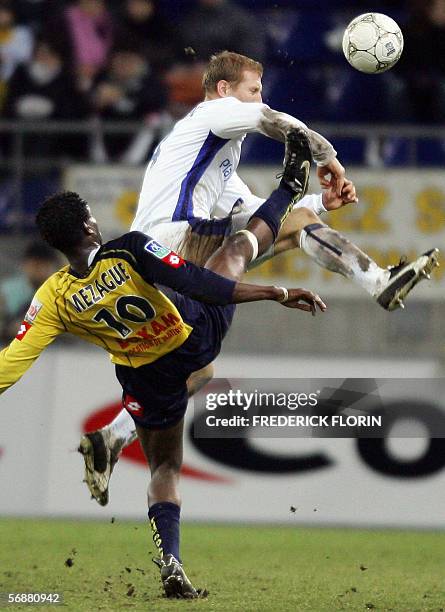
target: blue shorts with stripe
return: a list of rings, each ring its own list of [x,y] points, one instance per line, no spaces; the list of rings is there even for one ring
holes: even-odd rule
[[[219,306],[204,304],[171,291],[162,289],[176,305],[184,320],[193,327],[193,331],[183,345],[152,363],[135,368],[116,365],[116,375],[123,389],[123,404],[136,424],[148,429],[164,429],[174,426],[182,419],[186,411],[188,398],[186,381],[191,374],[212,362],[220,352],[222,341],[230,326],[235,309],[235,305]]]

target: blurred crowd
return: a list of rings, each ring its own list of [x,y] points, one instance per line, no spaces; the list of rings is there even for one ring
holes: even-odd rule
[[[34,133],[25,137],[23,147],[24,157],[143,164],[159,140],[170,130],[174,122],[202,99],[201,77],[210,54],[226,48],[252,57],[265,63],[264,100],[271,105],[308,121],[357,122],[411,122],[439,124],[445,122],[445,0],[377,0],[371,10],[385,12],[400,22],[405,40],[405,50],[397,68],[379,76],[362,75],[348,66],[340,49],[345,24],[356,15],[369,9],[369,0],[274,0],[0,0],[0,121],[26,120],[31,127],[50,120],[73,122],[71,133]],[[34,241],[24,248],[20,269],[12,276],[0,281],[0,343],[13,337],[35,290],[60,263],[52,250]],[[59,178],[25,166],[21,215],[17,217],[19,225],[31,230],[33,215],[22,211],[32,211],[45,194],[56,190]],[[0,231],[8,231],[13,226],[17,194],[14,179],[5,172],[0,181]],[[258,148],[252,136],[248,159],[253,163],[267,161],[267,154],[282,156],[281,146],[272,152],[273,142],[266,140]],[[105,133],[100,128],[107,120],[136,123],[137,131]],[[13,137],[0,129],[0,163],[12,159]],[[349,141],[344,148],[340,141],[334,143],[346,162],[361,160]],[[75,131],[81,120],[90,120],[90,133]],[[428,143],[427,165],[439,152]]]
[[[46,279],[60,267],[60,260],[57,252],[41,241],[32,241],[27,244],[21,258],[20,264],[17,269],[12,275],[0,280],[0,347],[14,338],[21,324],[36,291]]]
[[[304,2],[253,2],[236,0],[72,0],[0,0],[0,118],[32,121],[97,119],[141,122],[141,129],[133,134],[115,133],[104,136],[98,129],[88,139],[78,134],[68,134],[63,137],[34,136],[26,142],[26,154],[89,159],[96,162],[113,161],[141,164],[161,137],[170,129],[173,122],[201,99],[201,76],[204,63],[213,52],[227,48],[266,62],[266,102],[310,120],[353,121],[360,120],[442,122],[445,116],[445,0],[381,1],[382,9],[401,20],[405,38],[405,51],[398,69],[380,77],[378,92],[373,77],[363,77],[346,66],[340,50],[340,38],[346,22],[360,10],[366,10],[366,2],[338,2],[335,7],[322,1],[319,6]],[[8,138],[3,137],[3,155],[8,153]],[[373,116],[378,106],[379,116]]]
[[[72,157],[88,156],[95,161],[113,160],[138,164],[145,159],[155,140],[171,127],[172,122],[183,114],[202,97],[200,81],[204,62],[215,49],[232,48],[261,59],[264,52],[264,38],[259,34],[254,17],[240,7],[225,0],[199,0],[179,24],[160,11],[161,2],[153,0],[75,0],[71,3],[57,0],[0,0],[0,117],[9,119],[44,120],[79,120],[94,117],[105,120],[142,121],[144,128],[130,136],[118,133],[104,137],[96,135],[86,143],[85,139],[71,135],[64,138],[33,137],[26,144],[26,152],[49,156],[68,153]]]

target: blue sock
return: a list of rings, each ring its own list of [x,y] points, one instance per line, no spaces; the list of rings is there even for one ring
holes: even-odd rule
[[[273,233],[274,241],[276,240],[279,230],[284,220],[291,209],[293,203],[293,199],[295,195],[290,189],[285,186],[280,185],[258,209],[251,218],[261,218],[269,227]]]
[[[150,524],[153,534],[153,540],[159,551],[161,559],[163,555],[172,554],[179,562],[180,522],[180,507],[174,503],[168,502],[161,502],[150,506],[148,513]]]

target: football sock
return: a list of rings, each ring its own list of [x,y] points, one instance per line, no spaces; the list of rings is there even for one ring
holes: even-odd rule
[[[292,209],[295,195],[288,187],[280,184],[279,188],[272,192],[268,199],[261,205],[251,218],[260,218],[268,225],[272,232],[275,241],[282,223],[288,214]]]
[[[134,422],[126,409],[122,409],[109,425],[103,428],[110,431],[111,434],[116,438],[124,441],[124,447],[133,442],[137,436]]]
[[[338,232],[325,225],[319,223],[315,223],[306,226],[301,232],[300,239],[300,248],[322,267],[341,274],[357,283],[373,296],[380,293],[389,280],[389,271],[381,268],[367,255],[356,246]]]
[[[168,502],[160,502],[150,506],[148,513],[149,520],[153,535],[153,540],[158,549],[161,556],[171,554],[180,562],[179,552],[180,534],[180,507],[174,503]]]

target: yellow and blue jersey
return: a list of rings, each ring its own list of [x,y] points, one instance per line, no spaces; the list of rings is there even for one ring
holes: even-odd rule
[[[100,247],[85,274],[81,276],[67,266],[52,275],[37,291],[15,339],[0,354],[0,393],[16,382],[32,364],[40,354],[58,335],[68,332],[106,349],[115,365],[137,368],[153,362],[181,347],[194,332],[198,338],[207,334],[205,327],[209,325],[209,313],[203,313],[203,306],[194,299],[216,305],[230,304],[235,283],[212,272],[185,261],[166,247],[140,232],[131,232]],[[230,309],[215,317],[210,305],[210,325],[222,327],[216,334],[222,339],[233,313]]]

